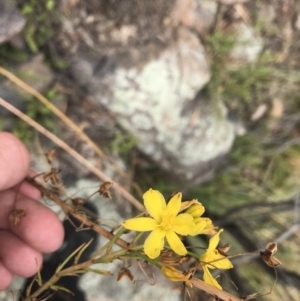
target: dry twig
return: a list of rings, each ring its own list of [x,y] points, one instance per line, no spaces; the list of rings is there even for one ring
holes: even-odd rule
[[[13,106],[0,97],[0,105],[1,105],[27,123],[41,133],[51,140],[57,145],[63,149],[72,156],[80,163],[84,166],[103,181],[113,181],[94,166],[82,156],[67,144],[56,136],[29,117]],[[144,206],[125,189],[121,186],[115,183],[113,187],[118,192],[133,205],[140,211],[144,211],[145,210]]]

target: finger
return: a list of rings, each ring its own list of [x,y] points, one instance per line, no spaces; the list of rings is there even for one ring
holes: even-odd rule
[[[55,251],[60,247],[63,241],[64,233],[63,226],[55,213],[38,202],[22,195],[18,195],[16,202],[14,203],[16,192],[10,189],[0,193],[0,228],[8,229],[37,251],[46,253]],[[25,216],[21,217],[19,223],[15,225],[9,221],[9,216],[14,209],[20,209],[24,211]]]
[[[5,132],[1,132],[0,135],[0,190],[3,190],[13,186],[20,182],[26,175],[29,169],[30,157],[28,152],[26,148],[22,142],[12,134]]]
[[[9,271],[8,270],[0,260],[0,291],[3,290],[4,290],[9,286],[13,279],[13,276],[11,272]]]
[[[6,243],[2,243],[0,247],[0,257],[6,269],[13,274],[23,277],[29,277],[35,274],[40,268],[42,264],[42,257],[40,253],[32,248],[26,244],[16,236],[9,232],[4,230],[0,230],[0,241]]]
[[[19,191],[24,195],[25,195],[32,199],[37,200],[40,198],[41,194],[39,190],[35,187],[29,183],[25,181],[23,181]],[[35,176],[37,176],[37,173],[35,171],[31,170],[28,171],[27,176],[32,178],[36,177],[36,178],[37,182],[39,179]]]
[[[22,183],[15,186],[14,187],[13,189],[18,193],[22,194],[32,199],[37,200],[40,198],[41,194],[39,190],[35,187],[29,183],[25,181],[22,182]]]

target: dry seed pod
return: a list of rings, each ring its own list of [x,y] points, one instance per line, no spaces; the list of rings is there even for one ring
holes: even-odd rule
[[[178,261],[178,265],[181,265],[187,262],[188,262],[189,258],[188,256],[185,256],[181,257]]]
[[[223,246],[218,247],[217,249],[220,254],[226,257],[227,255],[226,253],[228,252],[231,246],[229,245],[231,244],[226,243],[228,244],[226,244]]]
[[[81,208],[84,204],[85,204],[86,200],[82,198],[75,198],[71,200],[74,207],[77,209]]]
[[[16,209],[12,211],[9,215],[9,222],[14,225],[18,225],[22,217],[24,217],[26,215],[24,211],[25,210],[20,209]]]
[[[164,265],[172,266],[181,265],[188,261],[188,256],[182,256],[184,257],[178,256],[174,256],[174,252],[170,250],[164,250],[161,252],[160,259],[160,263],[162,263]]]
[[[57,175],[60,171],[60,169],[56,168],[51,168],[51,171],[47,173],[43,174],[43,178],[45,183],[47,183],[50,179],[51,184],[55,186],[61,185],[60,184],[61,182]]]
[[[275,252],[276,254],[277,248],[277,244],[273,242],[269,243],[266,245],[266,250],[270,251],[273,256]]]
[[[111,182],[107,181],[103,183],[102,183],[99,189],[99,194],[105,198],[107,198],[111,199],[112,197],[109,191],[108,191],[111,187],[114,184]]]
[[[125,276],[131,281],[135,280],[134,279],[134,278],[131,272],[128,268],[122,267],[119,271],[118,273],[117,280],[118,281],[122,280],[120,279],[123,278]]]
[[[52,194],[50,195],[54,197],[58,197],[60,196],[62,192],[60,188],[58,187],[54,187],[54,186],[48,191]]]
[[[260,256],[265,263],[271,267],[275,268],[281,265],[281,262],[273,255],[276,253],[277,249],[277,244],[273,242],[266,244],[266,248],[265,251],[260,251]]]
[[[56,149],[51,149],[50,151],[46,153],[47,162],[50,164],[52,163],[55,157],[56,153]]]
[[[189,270],[183,272],[184,275],[186,275],[188,279],[191,279],[194,275],[197,270],[198,266],[196,265],[192,265],[194,266],[191,266]]]

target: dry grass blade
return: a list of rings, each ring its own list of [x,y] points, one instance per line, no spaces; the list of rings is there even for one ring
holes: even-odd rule
[[[94,150],[99,157],[104,158],[110,162],[118,173],[127,178],[128,178],[128,175],[106,156],[94,142],[84,133],[80,127],[79,127],[70,119],[46,98],[36,90],[28,85],[23,81],[13,74],[4,68],[0,67],[0,73],[6,77],[25,91],[35,97],[41,102],[66,124],[70,128],[84,141]],[[143,195],[139,187],[136,183],[132,182],[131,184],[133,188],[134,187],[138,194]]]
[[[33,179],[32,179],[28,177],[25,179],[34,186],[39,189],[41,193],[47,197],[60,206],[63,210],[69,214],[70,214],[80,222],[101,235],[110,240],[114,240],[114,241],[115,244],[119,245],[120,247],[125,249],[128,248],[129,244],[125,241],[123,239],[119,238],[113,239],[116,237],[112,233],[106,230],[97,224],[88,219],[77,211],[76,209],[71,207],[68,205],[49,190],[37,182]]]
[[[41,94],[37,91],[28,85],[17,77],[7,70],[1,67],[0,68],[0,73],[9,79],[24,90],[30,94],[35,97],[46,106],[57,116],[69,127],[76,132],[76,134],[89,144],[100,157],[102,157],[105,155],[103,153],[87,135],[71,120],[62,112],[55,106],[50,102]]]
[[[108,177],[94,166],[82,156],[67,144],[52,133],[43,127],[32,119],[10,104],[0,97],[0,105],[4,107],[27,123],[41,133],[51,140],[57,145],[63,149],[89,170],[103,181],[108,181],[112,182],[110,178]],[[125,189],[116,183],[114,183],[114,187],[120,194],[140,211],[145,211],[144,206]]]

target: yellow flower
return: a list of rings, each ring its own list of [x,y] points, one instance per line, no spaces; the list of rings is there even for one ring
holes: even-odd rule
[[[184,274],[182,271],[178,270],[171,266],[162,266],[161,269],[162,274],[167,278],[172,281],[177,282],[184,282],[191,287],[192,287],[192,284],[189,279],[189,275],[188,274]]]
[[[209,270],[210,269],[218,268],[219,269],[228,269],[233,268],[233,266],[231,262],[224,256],[219,253],[217,249],[216,249],[219,243],[220,239],[220,233],[223,232],[223,229],[220,229],[219,232],[212,237],[210,238],[209,243],[208,249],[206,251],[199,259],[202,264],[203,262],[204,280],[205,282],[220,289],[222,289],[222,288],[211,274]]]
[[[205,211],[205,209],[203,205],[199,203],[194,203],[196,204],[193,204],[185,210],[185,212],[190,214],[195,218],[196,218],[202,215]]]
[[[201,234],[207,234],[212,235],[216,233],[215,228],[216,228],[213,224],[211,220],[212,219],[199,217],[198,218],[194,218],[195,227],[193,232],[189,234],[192,236],[195,236]]]
[[[193,218],[190,214],[184,213],[178,215],[181,207],[181,202],[182,194],[178,193],[173,196],[167,204],[162,194],[156,190],[149,189],[143,196],[145,206],[148,212],[151,217],[142,217],[130,219],[122,223],[122,226],[127,229],[135,231],[152,231],[144,243],[144,252],[148,257],[153,259],[159,256],[164,246],[164,238],[166,237],[168,244],[175,253],[179,255],[183,255],[187,254],[187,250],[180,239],[177,234],[184,235],[191,233],[194,227]]]
[[[215,228],[212,223],[212,221],[208,218],[204,218],[200,216],[204,213],[205,209],[203,205],[199,203],[194,203],[196,204],[193,204],[185,210],[185,213],[187,213],[193,216],[195,226],[191,233],[189,233],[189,235],[194,236],[201,234],[215,234]]]

